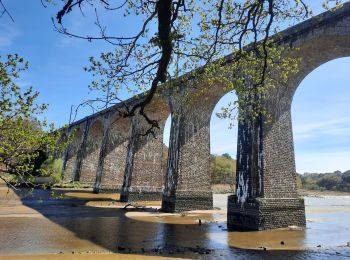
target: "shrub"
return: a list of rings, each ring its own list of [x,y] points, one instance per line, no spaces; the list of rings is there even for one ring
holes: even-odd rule
[[[61,181],[62,177],[63,164],[63,160],[60,158],[56,159],[52,157],[49,157],[42,165],[41,170],[40,168],[41,176],[49,176],[53,178],[53,183],[57,183]]]

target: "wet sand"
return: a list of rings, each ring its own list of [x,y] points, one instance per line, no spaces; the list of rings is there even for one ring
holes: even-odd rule
[[[227,195],[214,195],[214,205],[220,209],[208,211],[193,211],[180,214],[159,213],[160,202],[139,202],[124,209],[125,203],[118,202],[118,194],[93,194],[91,191],[60,189],[55,191],[55,198],[50,198],[50,191],[39,191],[30,198],[20,200],[12,194],[12,199],[0,199],[0,259],[93,259],[157,259],[156,257],[202,258],[207,259],[220,258],[251,259],[272,258],[328,259],[334,257],[350,257],[350,248],[345,245],[350,239],[350,197],[336,198],[306,198],[307,230],[279,230],[259,232],[228,232],[226,225],[226,208]],[[0,188],[0,193],[4,194],[3,188]]]
[[[162,256],[148,256],[142,255],[120,254],[107,254],[101,253],[99,254],[72,254],[68,256],[67,254],[51,255],[25,255],[17,256],[19,255],[13,256],[0,256],[0,260],[64,260],[68,259],[73,260],[123,260],[152,260],[165,259],[163,260],[170,259],[174,260],[181,259],[191,259],[189,258],[178,258]]]

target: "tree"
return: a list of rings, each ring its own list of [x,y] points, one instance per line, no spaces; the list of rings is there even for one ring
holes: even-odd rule
[[[30,180],[31,176],[39,171],[40,164],[50,155],[54,155],[60,152],[66,144],[65,142],[58,142],[61,136],[61,132],[54,129],[53,125],[48,126],[46,120],[40,120],[36,117],[48,108],[46,104],[39,105],[35,103],[39,93],[34,91],[32,87],[26,89],[22,89],[16,84],[16,80],[20,77],[20,73],[28,68],[28,63],[16,54],[12,55],[11,54],[6,57],[0,57],[0,163],[3,167],[0,167],[0,178],[9,184],[4,175],[10,173],[18,175],[24,180]],[[49,131],[43,131],[44,127],[49,127]]]
[[[324,176],[317,181],[317,183],[319,186],[324,188],[328,190],[337,190],[338,186],[341,182],[341,177],[337,175],[333,174],[329,174]]]
[[[213,184],[232,184],[235,182],[236,168],[236,161],[231,158],[228,158],[224,156],[218,156],[212,155],[211,160],[212,175],[211,178]]]
[[[224,153],[223,155],[222,153],[222,157],[229,159],[233,159],[232,158],[228,153]]]
[[[125,103],[122,113],[126,116],[134,115],[138,110],[153,127],[158,127],[157,122],[148,117],[143,110],[155,95],[164,89],[177,87],[181,81],[197,78],[206,79],[209,88],[212,83],[220,82],[226,90],[237,92],[241,98],[225,110],[221,116],[235,117],[231,110],[237,106],[241,109],[249,109],[254,111],[253,115],[258,115],[264,112],[260,99],[270,87],[285,82],[289,75],[297,71],[297,60],[281,58],[287,50],[278,45],[278,37],[270,38],[271,34],[279,31],[279,23],[290,23],[302,20],[311,13],[302,0],[289,1],[285,0],[247,0],[243,1],[223,0],[191,1],[181,0],[135,1],[127,0],[120,2],[109,0],[98,1],[84,0],[67,0],[57,14],[56,21],[53,20],[56,30],[62,34],[91,41],[103,40],[111,44],[115,50],[101,54],[99,58],[90,57],[91,65],[85,69],[97,77],[89,88],[104,91],[106,95],[96,101],[104,102],[107,106],[125,100],[119,95],[127,90],[137,94],[146,91],[135,104],[129,105]],[[69,30],[64,24],[65,17],[70,13],[81,10],[83,12],[89,8],[94,9],[95,21],[99,33],[95,35],[83,35]],[[105,26],[100,14],[105,12],[113,12],[115,16],[115,24],[130,20],[141,21],[139,29],[134,34],[126,35],[115,33],[110,34],[110,26]]]
[[[347,184],[350,184],[350,170],[343,172],[342,177],[342,181]]]

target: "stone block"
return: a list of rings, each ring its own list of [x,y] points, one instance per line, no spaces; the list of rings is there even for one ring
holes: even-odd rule
[[[213,209],[213,196],[211,191],[184,191],[178,190],[176,193],[176,197],[169,197],[163,196],[162,203],[162,211],[167,212],[180,212],[192,210],[209,210]]]
[[[228,196],[227,221],[227,225],[230,230],[249,231],[253,231],[282,228],[288,228],[288,226],[296,226],[304,228],[306,225],[304,200],[301,198],[262,198],[248,199],[243,205],[239,204],[236,195]]]

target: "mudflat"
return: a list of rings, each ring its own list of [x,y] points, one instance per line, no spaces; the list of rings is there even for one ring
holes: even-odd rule
[[[195,258],[206,259],[232,258],[237,259],[280,259],[286,257],[305,259],[326,259],[344,257],[350,257],[350,249],[347,245],[350,239],[350,196],[305,197],[307,220],[307,229],[303,230],[293,227],[288,229],[258,232],[228,232],[226,225],[226,212],[227,194],[214,195],[215,210],[205,211],[191,211],[180,214],[168,214],[159,212],[160,202],[144,201],[128,204],[118,202],[119,194],[94,194],[88,190],[57,189],[53,190],[35,190],[30,194],[23,191],[14,191],[6,192],[7,187],[0,187],[0,214],[0,259],[149,259],[172,258],[191,259]]]

